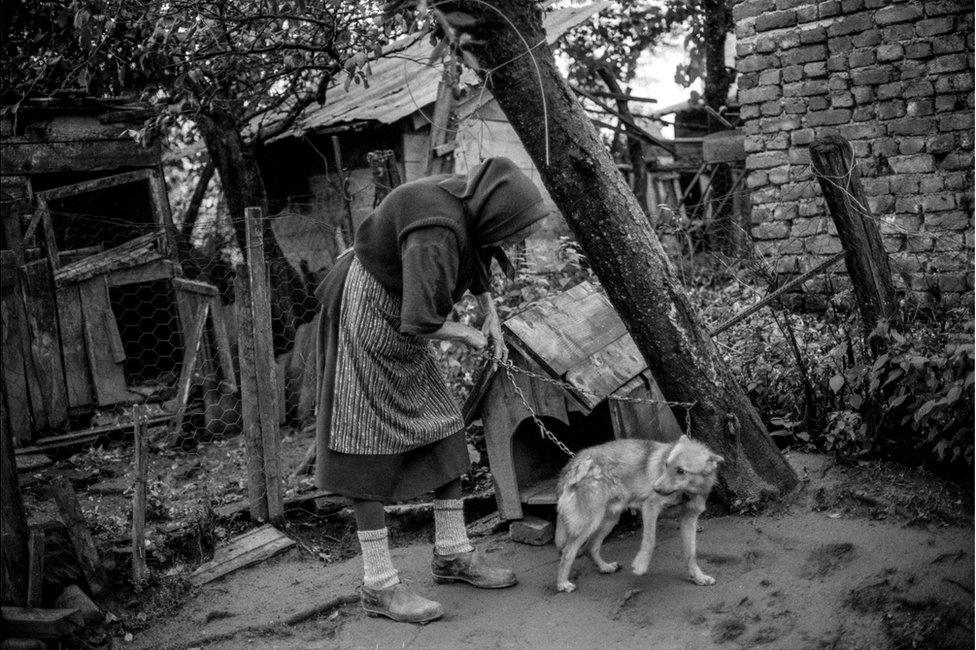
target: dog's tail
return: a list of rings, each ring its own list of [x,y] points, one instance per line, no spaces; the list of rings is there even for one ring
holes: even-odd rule
[[[579,531],[575,530],[581,518],[580,513],[581,506],[577,488],[579,483],[590,474],[591,464],[588,458],[571,462],[564,471],[559,482],[559,495],[557,501],[557,520],[554,541],[557,549],[561,550],[570,538],[578,535]]]

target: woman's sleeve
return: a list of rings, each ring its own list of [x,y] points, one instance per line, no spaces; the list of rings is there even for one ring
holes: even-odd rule
[[[458,275],[459,264],[456,237],[453,231],[444,227],[420,228],[409,233],[401,245],[403,297],[400,329],[401,333],[421,335],[433,333],[441,328],[453,309],[453,294]]]

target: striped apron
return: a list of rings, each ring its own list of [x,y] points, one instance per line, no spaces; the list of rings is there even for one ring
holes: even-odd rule
[[[329,448],[339,453],[373,455],[398,454],[442,440],[464,429],[461,413],[437,366],[428,341],[420,337],[399,332],[401,299],[390,295],[354,258],[351,264],[342,294]]]

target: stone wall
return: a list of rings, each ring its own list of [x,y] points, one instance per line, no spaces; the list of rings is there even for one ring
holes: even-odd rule
[[[852,143],[872,214],[878,219],[899,284],[919,296],[938,296],[950,303],[971,303],[973,294],[973,154],[974,120],[973,4],[963,1],[891,2],[887,0],[742,0],[733,7],[737,41],[738,96],[746,135],[748,182],[753,201],[752,232],[758,249],[781,272],[803,271],[841,248],[810,167],[808,145],[821,133],[837,131]]]

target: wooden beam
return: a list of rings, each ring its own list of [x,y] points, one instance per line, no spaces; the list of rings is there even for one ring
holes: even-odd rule
[[[862,327],[866,341],[874,352],[879,353],[878,342],[869,336],[880,320],[890,321],[897,318],[897,299],[891,276],[890,265],[877,222],[870,213],[850,143],[838,134],[828,134],[817,139],[809,147],[813,171],[819,183],[845,253],[845,261],[862,318]]]
[[[80,194],[101,190],[120,185],[149,179],[151,171],[143,169],[80,182],[36,192],[35,196],[48,202]]]
[[[139,407],[134,415],[134,466],[133,470],[134,490],[132,504],[132,579],[135,590],[140,592],[147,577],[145,538],[145,527],[147,484],[148,456],[148,444],[145,412],[143,408]]]
[[[32,608],[39,607],[41,603],[43,586],[46,538],[43,530],[38,528],[31,528],[28,543],[28,559],[29,563],[26,602],[26,606]]]
[[[273,350],[269,281],[264,251],[263,211],[259,208],[245,208],[246,243],[248,250],[247,258],[251,293],[252,322],[253,328],[255,373],[263,446],[265,479],[269,521],[279,522],[283,517],[279,447],[277,371]]]
[[[3,606],[0,610],[0,619],[3,625],[4,637],[18,637],[36,639],[57,639],[68,635],[83,627],[84,621],[78,609],[43,609],[8,606]]]
[[[110,425],[59,435],[46,437],[36,441],[34,445],[17,448],[14,453],[18,455],[35,454],[60,451],[83,446],[98,441],[103,438],[114,441],[118,441],[118,434],[129,434],[133,429],[135,423],[131,422]],[[154,427],[170,423],[172,419],[171,413],[150,418],[147,422],[147,427]]]
[[[0,419],[0,490],[0,526],[2,530],[0,537],[0,602],[5,605],[25,605],[29,582],[28,574],[29,558],[29,540],[30,536],[14,458],[13,442],[9,427]],[[0,397],[0,410],[4,410],[3,405],[6,401],[7,396]],[[4,625],[4,637],[9,633]]]
[[[130,140],[111,141],[85,141],[6,144],[0,147],[0,173],[5,175],[34,174],[59,172],[108,171],[126,167],[151,167],[159,162],[158,147],[146,148]]]
[[[710,336],[714,336],[728,329],[761,309],[786,293],[798,287],[811,278],[837,263],[845,257],[842,251],[821,262],[804,273],[791,280],[764,297],[757,303],[737,314],[709,332]]]
[[[180,435],[185,414],[189,400],[189,396],[193,381],[193,377],[204,336],[205,328],[209,311],[209,301],[196,296],[196,306],[193,312],[191,323],[186,324],[184,331],[184,353],[181,365],[181,371],[177,386],[175,405],[172,428],[174,439]]]
[[[83,515],[77,497],[69,480],[63,476],[55,479],[51,487],[52,496],[56,502],[63,522],[66,526],[76,555],[92,595],[97,596],[105,592],[108,582],[98,551]]]
[[[241,409],[246,458],[248,502],[250,507],[251,518],[256,521],[266,521],[268,517],[268,509],[265,494],[264,459],[254,354],[254,346],[252,300],[247,268],[243,263],[235,267],[235,309],[237,320],[239,366],[241,393]]]

